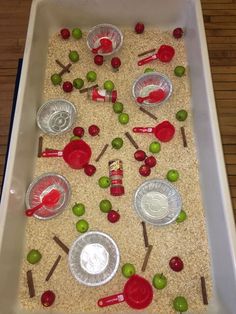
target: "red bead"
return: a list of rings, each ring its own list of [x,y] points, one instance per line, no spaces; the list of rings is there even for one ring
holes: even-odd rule
[[[140,34],[144,32],[144,28],[145,28],[143,23],[139,22],[135,25],[135,32],[138,34]]]
[[[154,156],[150,156],[145,159],[145,164],[150,167],[153,168],[151,167],[155,167],[157,162],[155,157]]]
[[[99,134],[100,130],[100,128],[99,127],[95,125],[91,125],[90,127],[89,125],[88,131],[91,136],[97,136]]]
[[[74,137],[75,136],[77,136],[81,138],[83,137],[85,130],[84,132],[84,128],[80,127],[75,127],[73,130]]]
[[[68,39],[70,37],[70,33],[69,29],[65,28],[63,29],[61,29],[60,33],[62,38],[64,39]]]
[[[104,61],[104,60],[103,56],[100,55],[96,55],[94,58],[94,63],[97,65],[102,65]]]
[[[181,271],[184,267],[184,263],[183,262],[178,256],[175,256],[171,258],[169,262],[169,265],[172,270],[177,272]]]
[[[147,165],[142,165],[139,169],[140,176],[141,175],[145,177],[149,176],[151,172],[151,168]]]
[[[86,166],[85,164],[84,170],[85,174],[89,176],[92,176],[96,171],[96,167],[94,165],[88,164]]]
[[[71,82],[67,81],[63,83],[63,88],[64,92],[67,92],[68,93],[72,91],[73,89],[73,84]]]
[[[120,67],[121,63],[121,62],[120,58],[116,57],[113,57],[111,61],[111,65],[114,69],[118,69]]]
[[[49,290],[48,290],[44,292],[41,297],[41,302],[43,306],[48,307],[52,305],[54,303],[55,299],[55,295],[53,291]]]
[[[120,218],[120,214],[116,211],[114,210],[110,210],[107,215],[107,219],[112,223],[113,223],[117,222]]]
[[[145,160],[146,156],[147,157],[145,152],[142,150],[138,150],[134,153],[134,157],[137,161],[141,161]]]
[[[183,35],[183,29],[181,28],[177,28],[173,30],[173,37],[177,39],[181,38]]]

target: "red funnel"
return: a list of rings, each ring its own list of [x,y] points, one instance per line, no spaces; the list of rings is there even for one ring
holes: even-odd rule
[[[92,153],[90,147],[87,143],[82,140],[74,140],[69,143],[65,146],[63,150],[58,150],[48,149],[43,152],[41,156],[44,157],[63,157],[64,161],[72,168],[75,169],[79,169],[83,168],[86,164],[88,164]]]
[[[124,289],[123,293],[121,293],[103,298],[99,299],[98,302],[98,306],[103,307],[123,302],[125,301],[128,305],[134,309],[143,309],[150,305],[152,301],[153,297],[153,290],[151,285],[147,280],[142,277],[137,275],[133,275],[133,276],[129,278],[124,287]]]

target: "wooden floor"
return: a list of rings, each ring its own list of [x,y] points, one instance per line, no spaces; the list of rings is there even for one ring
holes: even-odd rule
[[[219,120],[224,153],[228,177],[235,217],[236,219],[236,0],[202,0],[202,5],[206,30],[213,82]],[[0,8],[0,92],[0,182],[2,182],[2,177],[5,159],[13,94],[18,61],[23,55],[24,46],[27,28],[31,0],[12,0],[8,1],[2,1]]]

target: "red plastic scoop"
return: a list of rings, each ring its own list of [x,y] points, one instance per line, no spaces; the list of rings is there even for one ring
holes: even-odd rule
[[[49,149],[45,150],[41,155],[43,157],[63,157],[64,160],[71,168],[76,169],[81,169],[87,164],[88,164],[92,153],[90,147],[87,143],[82,140],[73,140],[65,146],[63,150],[59,150]]]
[[[59,201],[61,194],[58,190],[54,189],[51,190],[51,191],[43,196],[41,203],[40,203],[36,206],[30,209],[25,210],[26,217],[27,216],[29,217],[33,216],[34,213],[43,206],[50,207],[48,208],[52,207]]]
[[[152,301],[153,297],[153,290],[151,285],[147,280],[142,277],[137,275],[133,275],[133,276],[129,278],[124,287],[123,293],[121,293],[109,296],[98,300],[98,306],[103,307],[123,302],[125,301],[128,305],[134,309],[143,309],[150,305]]]
[[[162,62],[170,62],[174,56],[175,52],[174,48],[171,46],[167,45],[163,45],[158,49],[157,53],[154,54],[150,56],[140,60],[139,62],[138,60],[138,65],[140,66],[148,63],[154,60],[160,59],[159,60]]]
[[[154,90],[150,92],[147,96],[143,97],[137,97],[137,99],[136,99],[138,103],[142,103],[146,100],[150,101],[148,102],[150,103],[154,103],[159,102],[163,100],[166,94],[165,94],[164,90],[160,89],[156,89],[158,90]]]
[[[102,53],[108,53],[112,51],[112,41],[110,39],[106,38],[101,38],[100,41],[100,46],[96,47],[98,48],[93,48],[92,51],[94,54],[97,54],[99,50],[102,50]]]
[[[165,142],[166,142],[170,141],[173,137],[175,133],[175,128],[170,122],[166,120],[159,124],[155,127],[135,127],[133,128],[133,132],[138,133],[154,133],[154,134],[160,141]]]

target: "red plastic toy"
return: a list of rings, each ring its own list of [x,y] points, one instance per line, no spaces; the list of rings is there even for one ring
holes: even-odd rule
[[[166,142],[170,141],[173,137],[175,133],[175,128],[170,122],[166,120],[159,124],[155,127],[135,127],[133,128],[133,132],[138,133],[154,133],[155,136],[162,142]]]
[[[41,157],[63,157],[64,160],[71,168],[76,169],[82,169],[87,163],[88,165],[92,152],[90,146],[85,142],[82,140],[74,140],[69,143],[65,146],[63,150],[46,149],[43,153],[42,151]]]
[[[123,293],[121,293],[102,298],[98,300],[98,306],[103,307],[123,302],[125,301],[131,308],[136,309],[143,309],[150,305],[152,301],[153,297],[153,290],[151,285],[146,279],[142,277],[137,275],[133,275],[133,276],[129,278],[124,287]]]
[[[163,45],[158,49],[157,53],[154,54],[139,61],[138,60],[138,65],[140,66],[148,63],[154,60],[160,59],[159,60],[162,62],[170,62],[174,56],[175,52],[174,48],[171,46],[167,45]]]

